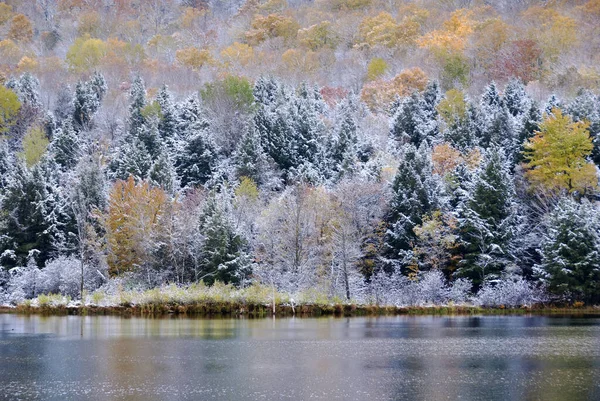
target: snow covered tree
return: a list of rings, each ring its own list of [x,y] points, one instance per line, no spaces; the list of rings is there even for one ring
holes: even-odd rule
[[[386,256],[389,260],[388,268],[402,265],[408,263],[407,259],[412,258],[409,254],[416,236],[413,230],[415,226],[422,224],[424,216],[439,208],[441,187],[437,177],[432,174],[432,164],[428,147],[422,146],[417,150],[413,145],[409,144],[403,147],[400,163],[392,185],[393,195],[386,220],[389,226],[386,238]]]
[[[268,155],[264,151],[258,133],[254,127],[254,125],[250,125],[238,146],[233,156],[235,169],[236,178],[247,177],[253,180],[256,184],[260,185],[266,182],[268,177],[269,167]]]
[[[125,180],[132,176],[139,180],[146,178],[153,162],[151,156],[143,142],[134,136],[130,141],[123,143],[112,158],[109,165],[110,172],[110,176],[115,179]]]
[[[512,259],[509,250],[509,243],[512,236],[515,222],[514,186],[510,172],[510,164],[500,148],[492,148],[485,154],[485,159],[471,185],[468,193],[464,194],[457,207],[458,230],[462,256],[462,260],[459,265],[458,274],[472,279],[475,284],[480,284],[485,280],[497,277],[504,267]]]
[[[215,171],[218,159],[218,155],[216,147],[209,133],[205,130],[201,129],[192,134],[187,141],[176,161],[175,166],[180,177],[182,187],[192,187],[205,184],[212,176]]]
[[[252,272],[252,259],[247,250],[247,242],[236,230],[234,226],[231,212],[232,204],[231,196],[227,188],[221,187],[219,193],[214,192],[210,195],[200,218],[200,233],[205,238],[201,250],[199,266],[201,271],[198,279],[210,284],[217,280],[226,283],[243,284]]]
[[[436,115],[432,113],[432,108],[419,93],[415,92],[409,97],[402,99],[391,121],[390,135],[397,140],[400,144],[410,143],[418,148],[424,140],[430,145],[432,140],[437,134],[438,129],[437,124]]]
[[[158,130],[163,141],[165,141],[168,145],[173,146],[178,134],[178,130],[179,120],[173,100],[167,86],[163,85],[156,96],[156,100],[160,106],[160,119],[158,125]]]
[[[523,115],[528,112],[530,105],[532,102],[525,90],[523,83],[517,79],[513,79],[508,82],[505,88],[503,99],[508,110],[513,117],[518,117]]]
[[[567,111],[575,122],[586,122],[594,145],[591,155],[593,161],[599,166],[600,164],[600,99],[590,91],[586,90],[582,90],[578,95],[566,108]]]
[[[136,135],[139,129],[141,129],[145,121],[142,112],[143,109],[146,104],[146,91],[143,79],[138,74],[131,85],[129,96],[130,101],[129,106],[128,131],[131,135]]]
[[[49,151],[57,164],[60,165],[63,171],[71,170],[77,163],[80,156],[80,146],[79,139],[72,125],[70,120],[65,120],[61,128],[58,129],[52,141],[49,146]]]
[[[559,203],[554,211],[545,219],[545,234],[542,239],[540,251],[542,256],[541,262],[535,266],[535,271],[551,291],[566,297],[571,300],[579,300],[591,303],[597,303],[600,299],[600,223],[598,205],[585,200],[580,203],[569,197],[565,197]]]
[[[101,74],[96,72],[93,76],[90,81],[79,81],[76,86],[75,95],[73,99],[73,121],[79,129],[88,130],[91,128],[92,119],[100,107],[102,101],[107,90],[105,79]]]

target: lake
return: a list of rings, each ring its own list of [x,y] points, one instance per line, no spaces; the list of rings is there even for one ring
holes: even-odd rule
[[[210,319],[171,318],[155,319],[142,318],[57,316],[48,317],[0,314],[0,400],[343,400],[600,400],[600,318],[506,316],[463,316],[447,317],[417,316],[352,318]]]

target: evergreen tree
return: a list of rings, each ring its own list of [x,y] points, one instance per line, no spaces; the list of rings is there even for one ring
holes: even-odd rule
[[[575,122],[588,122],[588,130],[593,141],[594,147],[591,156],[593,161],[600,166],[600,99],[588,90],[581,90],[578,95],[567,107],[567,111]]]
[[[508,110],[513,117],[518,117],[523,115],[528,112],[530,108],[531,100],[525,90],[523,83],[517,79],[513,79],[506,85],[503,100]]]
[[[440,184],[432,172],[432,166],[428,147],[423,146],[417,150],[413,145],[409,144],[402,148],[402,157],[392,187],[393,195],[386,220],[390,228],[386,235],[386,255],[388,259],[388,269],[398,267],[406,262],[407,254],[410,250],[416,237],[413,228],[422,223],[423,216],[439,208],[440,204],[439,194],[441,189]]]
[[[151,184],[160,187],[168,193],[174,193],[178,186],[177,179],[177,174],[168,153],[165,149],[158,154],[148,173],[148,178]]]
[[[514,187],[510,170],[511,166],[502,150],[492,147],[486,154],[485,159],[472,183],[468,194],[462,194],[462,198],[456,209],[459,225],[459,233],[463,256],[458,273],[462,276],[469,277],[478,285],[487,279],[497,277],[511,257],[508,246],[512,235],[515,215],[514,194]]]
[[[269,167],[268,156],[264,151],[258,133],[252,124],[246,132],[233,156],[235,168],[235,174],[237,178],[243,177],[247,177],[253,180],[256,184],[260,185],[266,182]]]
[[[402,144],[407,143],[412,143],[415,147],[419,147],[424,140],[430,143],[437,134],[437,124],[436,115],[432,114],[430,106],[416,91],[412,96],[403,99],[393,116],[391,124],[390,135]]]
[[[227,189],[220,187],[221,193],[212,192],[203,210],[200,223],[200,232],[204,238],[200,257],[201,279],[210,284],[217,280],[226,283],[232,283],[238,285],[243,284],[245,280],[251,273],[251,258],[247,251],[247,241],[236,231],[231,214],[231,195]]]
[[[188,140],[176,161],[176,168],[180,178],[182,187],[192,187],[205,184],[212,176],[216,169],[218,159],[218,155],[216,147],[209,133],[204,130],[199,130]]]
[[[549,215],[546,221],[546,232],[542,240],[541,249],[542,259],[540,264],[535,267],[535,271],[544,282],[548,285],[550,290],[560,295],[567,296],[573,300],[580,300],[591,303],[597,303],[600,299],[600,225],[599,212],[597,206],[585,200],[579,203],[567,196],[561,200],[554,211]]]
[[[74,101],[73,96],[71,92],[71,88],[67,85],[62,85],[58,91],[53,112],[59,124],[64,120],[72,118],[74,114]]]
[[[49,147],[49,151],[56,163],[60,166],[63,171],[67,171],[73,168],[77,164],[80,154],[80,146],[78,137],[69,119],[63,123],[63,127],[59,129]]]
[[[177,130],[178,130],[179,121],[172,97],[166,85],[163,85],[157,95],[156,100],[160,106],[160,120],[158,124],[158,130],[163,141],[164,141],[170,146],[174,146],[174,142],[177,138],[178,134]]]
[[[117,179],[126,180],[131,175],[138,180],[146,178],[153,162],[150,154],[142,141],[135,137],[129,142],[125,142],[117,151],[112,158],[109,166],[112,178]]]
[[[357,168],[357,159],[359,151],[358,144],[358,130],[359,130],[357,118],[359,113],[358,106],[358,100],[353,97],[348,97],[339,104],[336,110],[337,121],[335,123],[334,130],[329,148],[330,153],[329,157],[329,161],[332,165],[332,171],[336,173],[338,179],[346,175],[351,176]]]
[[[549,115],[552,114],[553,110],[555,109],[559,109],[559,110],[563,108],[563,105],[556,95],[552,94],[547,101],[544,108],[544,113]]]
[[[130,97],[128,126],[130,135],[136,135],[137,133],[142,127],[145,121],[142,111],[146,104],[146,92],[144,82],[138,74],[132,83],[130,90],[129,99]]]

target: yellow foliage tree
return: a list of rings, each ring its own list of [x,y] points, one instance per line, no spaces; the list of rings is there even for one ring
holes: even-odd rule
[[[534,6],[524,12],[525,17],[530,23],[529,35],[539,43],[546,57],[552,61],[556,61],[559,55],[568,51],[577,43],[577,32],[578,26],[576,20],[560,13],[555,9],[546,7]]]
[[[526,176],[534,189],[540,189],[552,192],[576,192],[584,194],[597,187],[598,179],[596,175],[596,169],[593,163],[587,160],[593,149],[593,144],[588,129],[589,124],[585,122],[573,122],[569,115],[562,115],[561,109],[553,109],[551,114],[545,116],[535,136],[525,143]]]
[[[457,89],[452,89],[446,92],[444,99],[441,100],[437,107],[438,112],[447,125],[451,125],[456,122],[465,119],[467,116],[467,104],[464,93]]]
[[[188,48],[177,50],[176,55],[176,60],[182,65],[196,71],[206,64],[213,63],[213,59],[211,54],[209,50],[205,49],[201,49],[194,47],[188,47]]]
[[[110,193],[108,210],[103,217],[109,253],[108,257],[109,271],[112,276],[133,270],[149,260],[150,254],[149,241],[161,231],[161,217],[167,208],[168,204],[166,193],[160,188],[153,188],[144,180],[137,185],[131,175],[127,181],[118,180],[113,186]]]
[[[0,63],[13,67],[21,58],[22,53],[18,45],[13,41],[9,39],[4,40],[0,41]]]
[[[88,72],[98,67],[101,61],[105,56],[107,52],[107,46],[105,42],[100,39],[93,39],[87,35],[76,39],[67,52],[66,57],[66,61],[71,71],[79,73]]]
[[[234,43],[221,51],[221,56],[226,64],[235,64],[243,66],[246,66],[252,62],[254,58],[254,49],[249,45],[237,42]]]
[[[23,138],[22,144],[23,150],[20,155],[25,161],[27,166],[30,167],[38,163],[47,150],[49,143],[49,141],[43,129],[38,126],[33,126],[28,131]]]
[[[6,134],[10,128],[16,121],[17,116],[19,112],[21,105],[16,94],[11,90],[0,84],[0,134]]]
[[[280,14],[270,14],[266,16],[256,15],[251,23],[252,29],[246,32],[245,36],[249,44],[256,45],[269,38],[282,37],[287,42],[298,34],[299,24],[291,17],[287,17]]]
[[[401,46],[411,46],[415,44],[420,32],[421,26],[417,18],[413,17],[405,17],[399,24],[389,13],[381,12],[377,16],[364,18],[359,27],[359,47],[365,46],[372,47],[381,46],[379,47],[393,48]]]
[[[11,19],[13,15],[12,12],[12,6],[3,2],[1,3],[0,4],[0,26],[4,25],[7,22]]]
[[[378,80],[365,84],[361,92],[361,99],[374,111],[386,111],[389,106],[396,96],[406,96],[410,95],[415,91],[423,91],[428,82],[428,77],[420,68],[416,67],[404,70],[389,81],[382,80]]]
[[[23,56],[17,65],[17,70],[20,72],[34,72],[38,70],[39,66],[39,62],[37,61],[35,57],[33,57]]]
[[[33,37],[33,26],[31,22],[25,15],[21,14],[17,14],[12,18],[11,23],[7,37],[12,40],[19,42],[30,42]]]
[[[339,41],[337,34],[331,29],[331,22],[327,21],[322,21],[322,22],[300,30],[298,32],[298,39],[301,44],[311,50],[316,51],[325,47],[335,49]]]
[[[386,72],[389,68],[389,66],[384,59],[380,58],[373,58],[369,63],[367,67],[367,80],[372,81],[381,78]]]

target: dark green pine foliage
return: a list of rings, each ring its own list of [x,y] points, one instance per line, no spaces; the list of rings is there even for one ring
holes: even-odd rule
[[[180,178],[182,187],[193,187],[205,184],[212,176],[218,161],[218,152],[215,144],[207,130],[201,129],[191,134],[189,138],[176,162],[176,168]]]
[[[168,146],[173,147],[175,146],[175,142],[178,136],[178,130],[179,120],[175,106],[171,95],[166,85],[163,85],[156,96],[156,100],[160,106],[160,119],[158,125],[158,130],[161,138]]]
[[[519,144],[514,158],[516,165],[524,160],[524,154],[523,154],[525,142],[534,136],[535,132],[539,130],[539,125],[542,120],[542,115],[537,103],[532,101],[527,112],[522,117],[522,122],[520,130],[519,130],[517,143]]]
[[[7,186],[2,206],[5,231],[2,243],[2,252],[9,251],[3,258],[3,264],[7,266],[24,265],[30,253],[34,250],[38,251],[37,263],[41,266],[49,259],[58,255],[72,253],[76,246],[75,223],[66,192],[59,184],[59,169],[52,159],[46,157],[30,171],[20,162],[15,163],[13,172],[10,182]],[[7,254],[14,255],[6,258]]]
[[[89,82],[79,81],[76,86],[75,95],[73,99],[73,125],[79,129],[88,130],[92,127],[92,120],[99,108],[107,90],[106,82],[101,74],[96,72]]]
[[[334,126],[334,130],[329,147],[330,154],[329,161],[332,164],[331,169],[337,180],[345,176],[352,176],[355,172],[357,168],[357,163],[360,156],[360,151],[358,143],[358,130],[359,130],[357,118],[359,114],[358,105],[358,100],[351,95],[338,104],[336,111],[336,121]]]
[[[463,256],[458,272],[460,276],[471,278],[475,285],[481,285],[485,279],[497,278],[507,263],[511,261],[511,256],[509,248],[515,221],[514,187],[510,169],[511,165],[501,149],[495,147],[489,149],[481,166],[469,189],[469,193],[461,195],[463,200],[456,207],[458,220],[460,243]]]
[[[129,115],[128,122],[129,134],[133,136],[137,135],[137,132],[143,127],[145,120],[142,111],[146,104],[146,92],[144,82],[140,76],[137,76],[134,80],[131,85],[129,97]]]
[[[231,195],[226,188],[220,188],[220,194],[214,191],[209,197],[202,214],[200,224],[200,232],[204,239],[200,255],[201,276],[195,279],[201,279],[209,285],[217,281],[242,285],[252,272],[252,260],[247,251],[247,241],[236,231],[231,214]]]
[[[66,171],[70,170],[76,166],[80,156],[80,148],[79,139],[70,120],[65,120],[63,123],[62,128],[59,128],[54,136],[54,138],[49,147],[49,151],[56,163],[60,166],[62,171]]]
[[[562,199],[555,209],[548,217],[546,223],[546,232],[541,243],[542,262],[534,267],[535,272],[548,286],[551,291],[560,295],[567,296],[567,299],[583,301],[592,304],[597,304],[600,300],[600,223],[598,207],[584,199],[580,203],[569,197]]]
[[[528,112],[532,101],[526,93],[523,83],[517,79],[513,79],[506,85],[503,98],[504,103],[513,117],[518,117],[523,115]]]
[[[589,90],[581,90],[578,95],[567,107],[567,111],[572,117],[574,121],[583,121],[589,124],[588,129],[593,140],[594,146],[591,157],[596,164],[600,166],[600,99]]]
[[[2,197],[11,180],[11,177],[15,168],[15,159],[12,153],[9,148],[8,142],[4,140],[5,141],[0,141],[0,198]]]
[[[400,163],[392,185],[393,196],[391,201],[386,219],[389,229],[386,236],[386,269],[392,269],[402,266],[404,258],[412,248],[412,244],[416,238],[413,228],[421,223],[424,216],[439,208],[439,195],[441,191],[441,186],[432,172],[432,167],[429,150],[425,145],[418,149],[409,143],[403,147]]]
[[[242,139],[233,155],[235,172],[236,178],[244,177],[249,177],[258,185],[266,183],[269,167],[268,156],[263,149],[258,133],[253,124],[251,124]]]
[[[438,130],[436,115],[432,113],[431,107],[419,93],[415,92],[409,97],[402,99],[392,119],[390,131],[390,135],[394,138],[401,144],[411,143],[418,148],[425,140],[429,145],[437,134]]]

